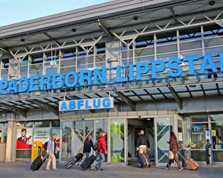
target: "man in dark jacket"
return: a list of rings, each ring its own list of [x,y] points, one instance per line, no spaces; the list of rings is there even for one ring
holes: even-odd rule
[[[83,152],[85,156],[86,154],[86,157],[84,161],[86,161],[90,156],[91,148],[95,149],[93,148],[92,135],[89,135],[87,139],[85,140],[84,145]]]
[[[139,151],[139,153],[143,153],[146,154],[148,149],[149,152],[150,150],[150,143],[146,135],[145,136],[143,129],[142,131],[141,129],[140,134],[137,141],[137,151]]]

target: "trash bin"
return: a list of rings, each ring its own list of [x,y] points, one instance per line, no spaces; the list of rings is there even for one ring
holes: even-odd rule
[[[183,157],[187,160],[188,159],[191,157],[190,146],[189,144],[189,146],[181,145],[181,151],[180,152]],[[184,167],[188,167],[188,166],[183,158],[182,161],[182,166]]]
[[[4,162],[5,161],[6,149],[6,143],[4,142],[0,142],[0,162]]]

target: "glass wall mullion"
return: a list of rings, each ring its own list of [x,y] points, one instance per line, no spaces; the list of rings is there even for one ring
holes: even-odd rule
[[[110,154],[111,150],[111,145],[110,147],[111,143],[111,130],[110,126],[111,120],[109,117],[108,120],[107,125],[108,123],[107,127],[108,125],[108,133],[107,137],[108,141],[107,139],[108,145],[108,150],[107,148],[108,154],[108,158],[107,159],[109,160],[107,160],[109,164],[111,161],[111,152]]]
[[[155,33],[154,36],[154,60],[157,61],[157,37]]]
[[[202,47],[202,51],[203,57],[205,55],[205,51],[204,38],[204,29],[202,25],[201,27],[201,33]]]

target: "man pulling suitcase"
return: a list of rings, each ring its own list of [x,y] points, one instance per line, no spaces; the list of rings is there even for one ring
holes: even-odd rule
[[[142,131],[141,129],[140,134],[137,141],[137,151],[139,151],[139,153],[138,157],[141,167],[151,167],[151,163],[149,158],[147,154],[147,151],[150,151],[150,144],[149,140],[145,134],[143,129]]]

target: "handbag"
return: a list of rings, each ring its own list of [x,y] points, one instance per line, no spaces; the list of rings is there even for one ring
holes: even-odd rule
[[[174,159],[174,155],[172,151],[169,151],[168,156],[169,160],[173,160]]]

